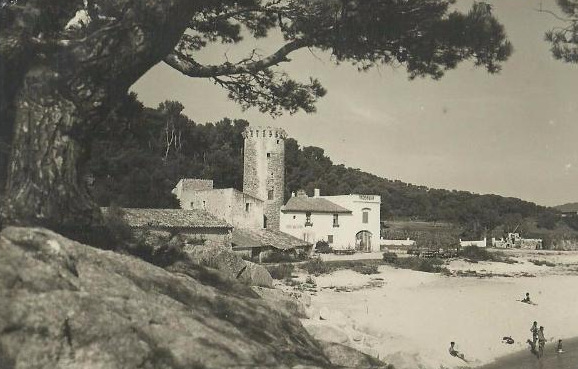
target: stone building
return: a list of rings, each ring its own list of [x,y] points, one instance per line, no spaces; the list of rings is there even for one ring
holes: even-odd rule
[[[268,127],[256,127],[248,126],[243,133],[244,141],[244,164],[243,193],[251,195],[264,201],[264,228],[279,230],[279,214],[284,202],[285,164],[285,143],[286,133],[283,129]]]
[[[193,209],[205,211],[216,217],[234,226],[232,235],[233,249],[253,257],[258,257],[271,250],[301,250],[305,252],[311,248],[311,244],[307,241],[279,231],[280,213],[284,198],[285,144],[286,133],[282,129],[267,127],[254,127],[248,126],[243,133],[244,141],[244,172],[242,192],[232,188],[222,189],[214,189],[212,180],[194,179],[181,179],[173,190],[180,203],[181,209]]]
[[[213,189],[211,180],[203,183],[211,183],[210,189],[206,187],[195,189],[185,182],[194,181],[204,181],[193,179],[182,179],[177,185],[174,191],[178,198],[183,209],[197,209],[206,211],[219,218],[223,219],[237,228],[264,228],[264,201],[253,196],[232,188],[222,189]],[[179,189],[184,187],[188,189],[179,192]]]
[[[375,252],[380,250],[380,196],[374,195],[359,195],[355,194],[331,196],[321,196],[319,190],[315,189],[314,196],[309,198],[304,191],[299,191],[297,195],[290,198],[286,205],[281,208],[281,216],[280,223],[281,231],[315,244],[319,241],[324,241],[337,250],[353,249],[363,252]]]
[[[231,248],[232,244],[232,234],[233,226],[222,219],[220,219],[205,211],[199,210],[169,209],[154,209],[124,208],[120,210],[122,218],[136,235],[142,234],[143,231],[150,236],[167,241],[176,235],[180,235],[189,242],[211,246],[221,246]],[[110,208],[102,208],[103,214],[108,217]]]

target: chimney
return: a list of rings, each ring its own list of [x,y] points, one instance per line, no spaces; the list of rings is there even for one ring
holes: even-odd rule
[[[314,197],[319,197],[320,195],[320,189],[316,188],[314,190]]]

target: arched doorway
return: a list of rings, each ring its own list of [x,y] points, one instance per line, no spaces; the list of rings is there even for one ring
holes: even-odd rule
[[[372,233],[366,230],[362,231],[361,231],[356,234],[356,250],[359,251],[366,252],[370,252],[371,250],[371,243]]]

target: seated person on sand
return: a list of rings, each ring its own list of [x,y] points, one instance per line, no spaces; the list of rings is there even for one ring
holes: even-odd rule
[[[449,352],[451,356],[457,357],[463,360],[463,361],[468,362],[465,358],[463,353],[460,353],[457,349],[457,345],[456,347],[455,342],[450,342]]]
[[[514,344],[515,341],[514,340],[511,336],[505,336],[504,338],[503,336],[502,342],[508,344]]]
[[[532,303],[530,299],[530,297],[529,293],[526,293],[526,295],[521,301],[521,302],[528,303]]]

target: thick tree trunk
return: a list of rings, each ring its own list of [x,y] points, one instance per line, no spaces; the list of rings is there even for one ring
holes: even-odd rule
[[[85,160],[86,118],[79,112],[75,103],[64,96],[58,87],[60,83],[58,73],[45,66],[41,66],[30,70],[25,77],[24,84],[16,99],[16,107],[15,130],[12,145],[11,160],[8,172],[7,198],[3,211],[3,216],[6,222],[12,224],[37,225],[46,226],[51,228],[88,226],[95,223],[99,216],[83,182],[80,169]]]
[[[10,122],[0,122],[2,127],[10,127],[13,135],[4,202],[1,207],[0,213],[2,224],[38,225],[60,230],[100,225],[100,212],[88,193],[82,171],[93,130],[105,121],[107,115],[119,97],[127,93],[128,88],[149,69],[164,58],[176,45],[194,13],[204,1],[180,0],[118,0],[114,1],[97,0],[90,2],[104,13],[94,15],[93,22],[82,30],[53,30],[49,33],[30,27],[34,31],[18,33],[20,43],[37,47],[35,55],[28,54],[27,66],[13,99],[2,104],[15,108]],[[27,3],[30,8],[37,6],[39,15],[48,2],[31,2]],[[64,18],[49,24],[61,27],[69,21]],[[55,14],[70,17],[70,12],[58,12],[58,5],[54,5]],[[0,49],[0,57],[4,56],[11,51]],[[15,23],[20,28],[25,20]],[[74,5],[74,0],[62,0]]]

